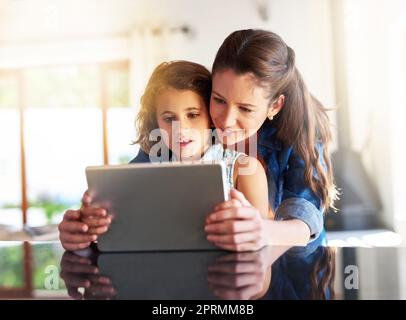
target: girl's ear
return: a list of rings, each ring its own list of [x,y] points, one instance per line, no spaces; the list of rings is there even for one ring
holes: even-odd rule
[[[267,118],[268,116],[269,120],[273,120],[274,116],[275,116],[279,113],[283,106],[285,102],[285,97],[283,94],[279,96],[278,99],[273,102],[272,103],[269,107],[268,109],[268,113]]]

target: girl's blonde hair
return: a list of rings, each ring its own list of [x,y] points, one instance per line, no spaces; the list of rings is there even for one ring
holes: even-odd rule
[[[207,108],[209,106],[211,91],[211,73],[203,66],[199,64],[187,61],[181,61],[164,62],[157,66],[150,77],[143,95],[140,101],[140,109],[136,119],[137,136],[134,143],[140,144],[141,149],[148,154],[153,145],[158,143],[150,139],[150,135],[151,131],[158,128],[155,105],[157,96],[164,90],[170,88],[181,90],[190,90],[202,97]]]

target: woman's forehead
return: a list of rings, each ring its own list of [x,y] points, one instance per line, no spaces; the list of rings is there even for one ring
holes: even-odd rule
[[[258,80],[253,73],[237,74],[234,70],[228,69],[223,71],[215,73],[213,77],[213,91],[218,94],[222,95],[223,97],[235,100],[241,99],[245,100],[256,99],[267,99],[267,92],[265,88],[259,84]]]

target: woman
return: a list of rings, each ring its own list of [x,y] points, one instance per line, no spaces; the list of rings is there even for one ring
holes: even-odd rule
[[[304,245],[311,240],[323,235],[323,212],[333,205],[336,195],[330,158],[328,149],[331,138],[329,121],[324,108],[308,91],[299,72],[296,67],[294,51],[276,34],[268,31],[248,29],[236,31],[227,37],[217,53],[212,70],[213,81],[210,105],[210,114],[219,136],[228,147],[243,143],[257,149],[257,158],[264,166],[268,180],[268,196],[270,205],[275,213],[274,219],[263,219],[259,211],[250,204],[240,192],[233,190],[230,200],[215,207],[213,212],[208,215],[205,228],[208,239],[219,247],[227,250],[240,251],[256,250],[268,244]],[[61,235],[70,236],[69,249],[86,247],[83,242],[105,232],[111,221],[104,209],[91,207],[91,197],[85,193],[81,210],[67,211],[60,227]],[[149,161],[149,155],[141,151],[132,163]],[[87,225],[80,222],[80,216],[93,217],[94,224]]]

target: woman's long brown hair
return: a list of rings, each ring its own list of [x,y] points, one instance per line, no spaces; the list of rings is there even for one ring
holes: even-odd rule
[[[226,38],[218,51],[212,69],[212,77],[218,72],[230,69],[239,74],[251,73],[255,75],[258,84],[268,91],[270,104],[281,96],[285,95],[285,103],[281,110],[272,121],[273,125],[277,130],[276,137],[287,146],[294,146],[296,152],[301,156],[305,163],[304,176],[305,182],[316,195],[320,197],[323,209],[334,208],[334,201],[337,197],[337,190],[334,183],[333,172],[329,151],[329,146],[332,136],[327,111],[317,99],[310,94],[295,64],[295,52],[276,34],[270,31],[249,29],[236,31]],[[323,147],[322,156],[318,149],[318,145]]]

